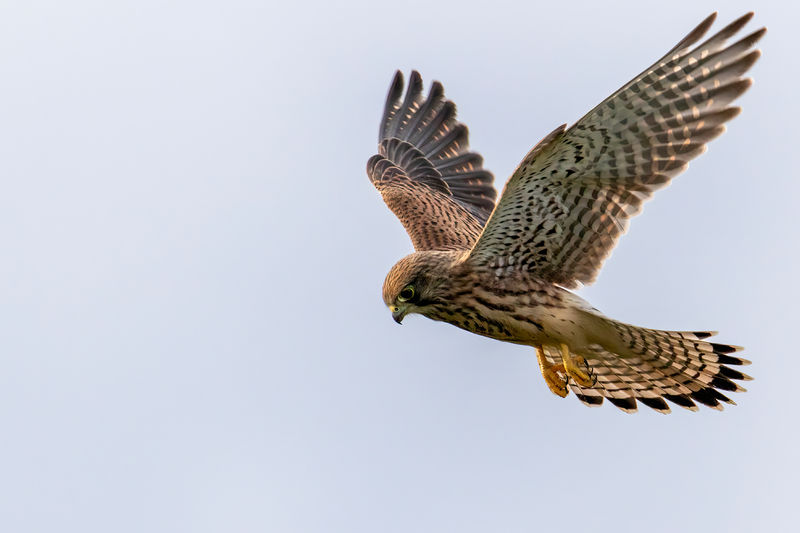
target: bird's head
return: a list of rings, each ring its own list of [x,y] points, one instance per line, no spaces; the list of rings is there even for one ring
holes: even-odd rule
[[[383,300],[389,308],[395,321],[400,324],[405,316],[412,313],[425,314],[434,305],[447,302],[447,290],[450,285],[450,271],[456,256],[453,252],[427,251],[414,253],[402,259],[394,265],[386,277],[383,287]]]

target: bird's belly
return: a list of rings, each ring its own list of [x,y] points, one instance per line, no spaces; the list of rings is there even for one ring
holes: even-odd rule
[[[583,343],[584,331],[573,309],[566,307],[557,307],[542,305],[521,309],[516,313],[509,316],[509,329],[513,332],[520,343],[538,345],[566,343],[572,345]]]
[[[535,295],[522,297],[518,294],[513,297],[491,299],[478,297],[473,300],[472,305],[450,307],[447,314],[431,318],[445,321],[473,333],[507,342],[528,345],[554,345],[565,343],[574,348],[585,346],[590,343],[585,316],[579,307],[569,297],[578,297],[561,289],[557,289],[570,296],[564,298],[560,293],[549,294],[544,298]]]

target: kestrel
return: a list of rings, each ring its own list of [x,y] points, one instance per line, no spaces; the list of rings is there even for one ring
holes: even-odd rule
[[[657,62],[611,95],[572,126],[560,125],[533,148],[514,171],[497,203],[492,173],[482,168],[482,156],[468,150],[468,128],[456,120],[455,105],[444,97],[442,85],[435,81],[424,99],[420,75],[414,70],[403,98],[403,75],[397,72],[391,85],[379,130],[379,153],[368,160],[367,175],[410,235],[415,251],[394,265],[384,281],[383,298],[397,323],[412,312],[494,339],[535,347],[544,379],[552,392],[564,398],[571,389],[584,404],[598,407],[605,398],[625,412],[634,412],[638,401],[665,414],[671,410],[665,400],[695,411],[695,401],[722,410],[721,402],[735,403],[719,391],[745,391],[736,381],[752,378],[730,367],[750,362],[733,354],[742,348],[705,341],[716,332],[661,331],[630,325],[608,318],[570,290],[594,281],[604,261],[644,202],[689,165],[741,110],[729,105],[753,83],[743,76],[761,55],[753,47],[766,31],[764,27],[727,46],[727,42],[753,17],[749,12],[698,45],[717,15],[709,16]]]

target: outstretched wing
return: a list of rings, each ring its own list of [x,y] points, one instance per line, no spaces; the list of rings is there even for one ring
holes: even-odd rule
[[[471,252],[468,260],[497,270],[498,276],[509,269],[529,271],[541,278],[569,288],[594,281],[603,263],[628,225],[629,219],[640,212],[644,201],[687,167],[689,161],[705,151],[705,144],[725,131],[724,123],[736,116],[741,109],[728,105],[751,85],[751,80],[741,78],[760,56],[760,51],[750,49],[766,32],[763,28],[726,47],[726,41],[740,30],[751,17],[750,13],[735,21],[701,44],[694,46],[710,27],[716,15],[712,14],[655,64],[629,82],[568,129],[563,126],[551,133],[526,156],[509,180],[496,208]]]
[[[495,204],[496,193],[492,174],[482,168],[482,156],[468,150],[468,129],[456,120],[455,104],[444,98],[443,86],[438,82],[433,83],[427,98],[422,98],[422,79],[417,71],[412,72],[406,94],[402,100],[403,76],[398,70],[389,91],[379,132],[379,154],[369,159],[366,172],[389,207],[398,217],[408,232],[416,250],[469,249],[474,243]]]

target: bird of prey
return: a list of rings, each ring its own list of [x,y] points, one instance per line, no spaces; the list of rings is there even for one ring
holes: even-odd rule
[[[482,168],[482,156],[468,150],[468,128],[456,120],[455,104],[445,98],[442,85],[434,81],[425,99],[420,75],[413,71],[403,97],[404,78],[398,70],[390,87],[379,131],[379,153],[368,160],[367,175],[409,234],[415,250],[392,267],[383,285],[383,298],[397,323],[412,312],[494,339],[534,347],[545,382],[552,392],[564,398],[570,389],[586,405],[599,406],[605,399],[626,412],[636,411],[638,402],[663,413],[671,411],[665,400],[694,411],[697,402],[721,410],[721,402],[733,404],[721,391],[744,391],[736,381],[752,379],[733,367],[750,362],[733,354],[742,348],[704,340],[717,333],[705,331],[662,331],[630,325],[608,318],[570,290],[592,282],[629,222],[656,190],[665,186],[726,129],[724,125],[741,111],[729,104],[749,88],[753,80],[743,77],[761,55],[753,47],[766,31],[764,27],[728,45],[754,14],[745,14],[698,45],[717,15],[710,15],[659,60],[631,80],[570,127],[563,124],[547,135],[525,156],[508,181],[497,202],[492,173]]]

